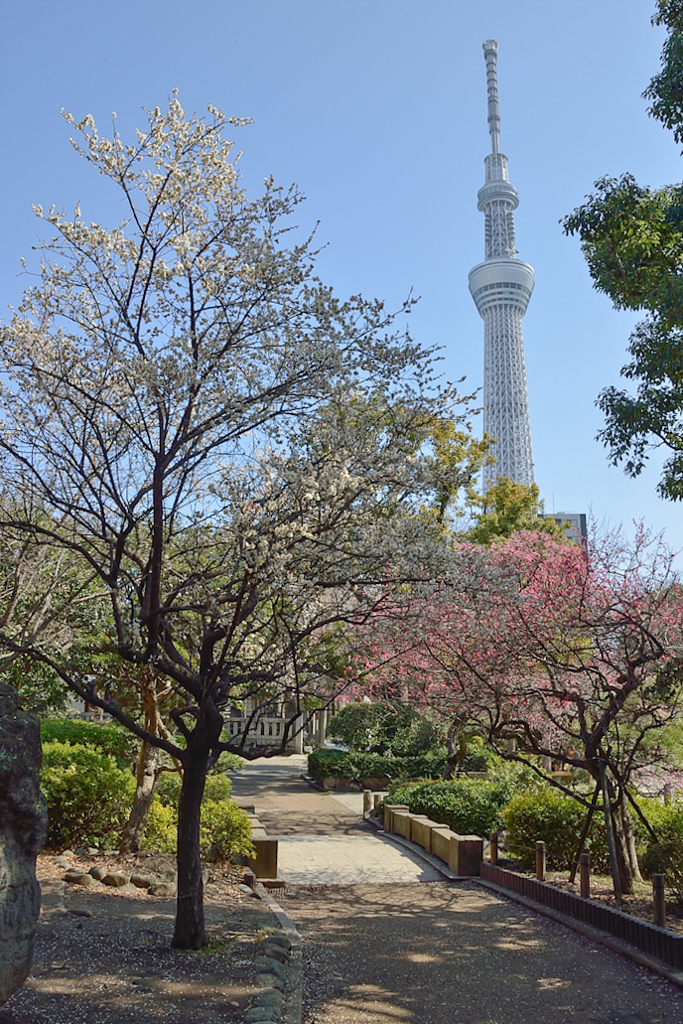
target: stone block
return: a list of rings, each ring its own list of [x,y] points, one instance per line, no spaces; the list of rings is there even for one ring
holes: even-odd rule
[[[174,898],[177,894],[177,886],[175,882],[166,881],[168,882],[158,882],[148,888],[148,892],[151,896]]]
[[[408,812],[409,810],[408,805],[394,805],[386,804],[384,810],[384,823],[385,831],[392,833],[394,831],[393,822],[393,814],[395,811],[400,812]]]
[[[448,864],[450,859],[450,839],[456,835],[451,829],[446,826],[441,825],[431,829],[431,852],[441,860]]]
[[[103,884],[113,887],[122,887],[130,883],[131,877],[129,873],[125,872],[112,871],[104,875],[102,879]]]
[[[403,811],[393,810],[391,816],[392,826],[391,831],[395,834],[400,835],[410,840],[411,830],[411,815],[407,810]]]
[[[480,872],[480,865],[483,858],[483,838],[471,835],[463,836],[455,834],[450,840],[449,847],[449,868],[458,876],[478,876]]]
[[[136,888],[149,888],[160,880],[153,874],[135,872],[130,876],[130,881]],[[91,869],[91,873],[92,875],[95,869]]]
[[[427,852],[432,852],[431,834],[433,829],[438,827],[438,823],[432,820],[428,816],[422,815],[411,815],[411,834],[410,838]]]
[[[252,835],[252,839],[255,849],[255,856],[246,858],[248,865],[257,878],[277,878],[278,843],[276,839]]]

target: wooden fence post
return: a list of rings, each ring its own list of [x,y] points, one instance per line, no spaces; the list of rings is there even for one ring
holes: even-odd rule
[[[545,881],[546,867],[546,854],[545,843],[541,841],[536,841],[536,876],[539,881]]]
[[[654,924],[662,928],[666,928],[666,915],[664,885],[664,874],[652,874],[653,894]]]
[[[582,897],[586,898],[590,898],[590,858],[588,853],[582,853],[580,857],[580,892]]]
[[[490,835],[490,862],[492,865],[496,865],[498,861],[498,833],[493,831]]]

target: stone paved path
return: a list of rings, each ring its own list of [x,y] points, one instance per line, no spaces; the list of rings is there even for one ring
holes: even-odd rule
[[[262,759],[247,766],[233,777],[233,796],[242,804],[253,804],[269,835],[279,839],[278,858],[280,871],[288,883],[346,885],[357,883],[413,883],[439,880],[442,876],[419,858],[377,834],[362,821],[362,794],[333,795],[310,789],[300,778],[306,764],[306,758],[277,758],[270,761]]]
[[[302,765],[282,762],[263,767],[257,762],[235,777],[234,794],[241,803],[254,802],[269,832],[281,836],[282,854],[289,866],[290,882],[315,874],[316,884],[291,884],[280,902],[301,932],[305,959],[304,1024],[683,1024],[683,990],[540,915],[469,882],[428,881],[426,875],[407,884],[385,880],[389,867],[389,843],[369,834],[355,810],[357,797],[339,799],[308,790],[298,777]],[[345,857],[354,864],[353,870],[366,870],[365,884],[345,884]],[[372,870],[382,876],[382,885],[368,877]],[[410,864],[416,859],[402,852]],[[336,884],[322,884],[330,876]]]

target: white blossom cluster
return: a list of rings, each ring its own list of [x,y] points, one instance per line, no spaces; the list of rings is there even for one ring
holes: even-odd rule
[[[303,199],[295,187],[284,190],[267,177],[261,197],[246,196],[226,133],[243,125],[210,106],[207,118],[186,117],[175,94],[167,110],[154,109],[132,143],[100,136],[90,115],[78,123],[68,114],[77,152],[120,191],[127,218],[113,230],[75,214],[35,209],[49,229],[35,281],[0,338],[5,381],[0,447],[6,494],[28,493],[43,518],[35,535],[86,565],[108,596],[110,629],[121,657],[154,666],[202,709],[209,697],[222,707],[248,693],[263,698],[285,692],[309,699],[324,685],[343,685],[343,624],[366,618],[393,587],[446,574],[451,554],[440,523],[424,512],[435,492],[468,484],[481,462],[444,466],[429,446],[429,430],[453,410],[453,398],[434,389],[433,356],[399,331],[380,301],[341,300],[313,275],[316,252],[311,236],[298,241],[289,221]],[[84,686],[71,668],[59,666],[74,687]],[[12,501],[4,501],[4,521],[12,521]]]

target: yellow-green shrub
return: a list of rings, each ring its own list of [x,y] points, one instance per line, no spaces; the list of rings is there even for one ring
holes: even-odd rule
[[[105,847],[113,847],[118,845],[121,830],[128,819],[135,790],[135,780],[131,771],[122,769],[114,756],[93,745],[54,740],[43,743],[43,763],[41,771],[41,788],[47,799],[48,811],[48,826],[46,844],[52,847],[74,847],[79,845]]]

